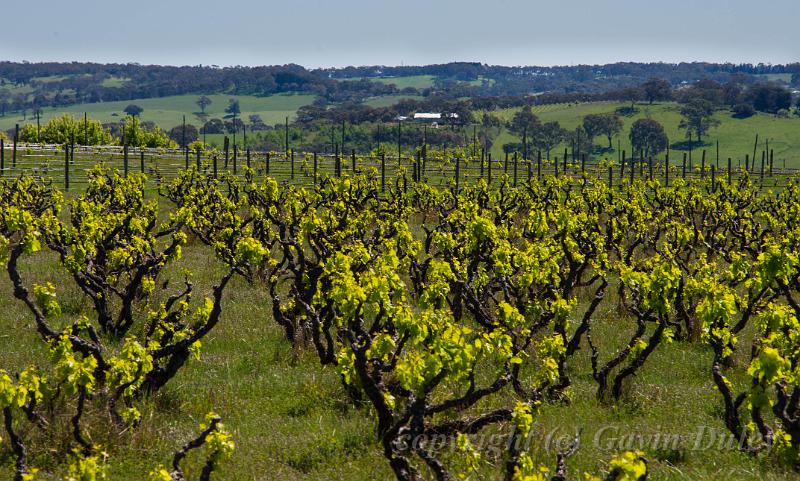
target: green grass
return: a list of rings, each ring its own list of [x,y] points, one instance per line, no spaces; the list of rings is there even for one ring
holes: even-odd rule
[[[113,76],[103,80],[104,81],[100,84],[104,87],[112,88],[113,87],[121,87],[131,80],[125,77],[119,77]]]
[[[778,118],[773,115],[760,113],[748,119],[733,119],[729,111],[721,110],[714,115],[722,123],[710,132],[703,147],[713,158],[716,154],[716,141],[719,140],[721,163],[726,161],[727,157],[732,157],[735,165],[738,158],[744,160],[746,153],[752,157],[756,134],[759,134],[759,157],[766,138],[774,152],[776,165],[781,166],[784,158],[788,167],[800,167],[800,142],[797,137],[797,133],[800,128],[800,117],[792,116],[786,119]],[[678,128],[681,118],[678,105],[674,103],[659,103],[654,105],[638,104],[639,113],[630,117],[622,117],[624,124],[623,131],[619,138],[622,148],[630,154],[631,150],[628,135],[632,124],[639,118],[652,118],[663,124],[672,144],[685,141],[685,133]],[[613,112],[618,107],[630,104],[610,102],[598,102],[596,103],[558,104],[536,106],[532,109],[542,122],[557,121],[565,128],[573,129],[580,125],[584,116],[588,114]],[[502,155],[502,144],[509,142],[519,142],[518,138],[504,130],[493,144],[492,155]],[[516,109],[506,109],[491,112],[506,121],[512,117]],[[604,146],[606,142],[605,138],[597,137],[594,144]],[[618,139],[614,138],[613,144],[616,149]],[[615,158],[616,153],[610,155]]]
[[[368,80],[374,81],[386,84],[393,84],[399,89],[410,87],[418,89],[426,89],[434,86],[437,77],[433,75],[415,75],[411,76],[389,77],[367,77]],[[494,79],[487,79],[480,77],[471,81],[465,81],[459,82],[473,86],[478,87],[482,86],[485,80],[490,85],[494,84]],[[360,78],[352,78],[350,79],[339,79],[343,81],[360,80]],[[388,96],[390,99],[392,96]]]
[[[28,95],[34,91],[33,87],[27,84],[15,84],[7,81],[4,85],[0,85],[0,89],[7,91],[12,96],[19,94]]]
[[[474,80],[470,81],[462,82],[475,87],[479,87],[483,85],[484,81],[490,86],[494,84],[495,80],[490,78],[488,79],[481,76]]]
[[[394,84],[399,89],[410,87],[420,89],[428,88],[433,86],[436,79],[436,77],[432,75],[416,75],[416,76],[388,77],[372,78],[372,80],[386,84]]]
[[[50,76],[34,77],[30,80],[44,83],[51,83],[77,77],[87,77],[92,76],[89,74],[77,74],[73,75],[56,75]]]
[[[92,118],[105,122],[119,122],[124,115],[122,111],[129,103],[141,106],[144,110],[140,117],[144,121],[152,121],[163,128],[168,129],[181,124],[183,115],[186,115],[187,122],[199,126],[200,122],[192,113],[200,111],[195,102],[200,95],[181,95],[165,97],[114,102],[105,102],[75,105],[56,109],[51,108],[43,109],[42,122],[65,113],[82,117],[85,111]],[[283,122],[286,116],[293,118],[298,108],[313,102],[315,96],[303,94],[281,94],[261,97],[255,96],[236,96],[240,103],[242,114],[245,119],[252,114],[259,114],[267,124],[274,124]],[[221,94],[207,95],[213,102],[205,111],[213,118],[221,118],[230,99],[235,96]],[[12,128],[15,123],[35,123],[35,119],[22,120],[21,113],[10,113],[0,119],[0,129],[6,130]]]
[[[757,75],[757,77],[770,81],[777,82],[783,82],[787,84],[791,82],[792,74],[790,73],[781,73],[779,74],[765,74]]]
[[[420,100],[423,98],[421,96],[409,95],[390,95],[386,96],[371,97],[363,102],[364,104],[374,108],[388,107],[397,104],[399,101],[409,99],[416,100]]]

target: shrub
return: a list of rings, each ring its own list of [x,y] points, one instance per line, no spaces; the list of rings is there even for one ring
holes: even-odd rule
[[[734,106],[732,110],[733,114],[732,117],[741,119],[752,117],[756,112],[753,106],[749,104],[742,103]]]

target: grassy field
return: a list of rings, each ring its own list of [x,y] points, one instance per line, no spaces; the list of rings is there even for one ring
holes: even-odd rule
[[[34,77],[30,80],[45,83],[50,83],[65,80],[69,78],[85,77],[92,76],[89,74],[85,74],[81,75],[66,75],[54,76]]]
[[[800,167],[800,142],[796,134],[800,129],[800,117],[794,116],[787,119],[778,118],[773,115],[760,113],[748,119],[738,119],[732,118],[729,111],[723,110],[714,115],[722,123],[711,131],[703,147],[709,151],[709,155],[715,156],[716,140],[720,142],[720,158],[724,160],[731,156],[735,165],[738,158],[743,161],[746,153],[752,156],[756,133],[759,135],[759,152],[767,139],[774,152],[776,165],[781,165],[784,158],[788,167]],[[622,117],[624,124],[623,131],[613,142],[615,150],[619,139],[622,149],[630,153],[631,149],[628,135],[632,124],[639,118],[652,118],[663,124],[673,146],[685,141],[685,133],[678,128],[680,121],[679,106],[674,103],[660,103],[651,105],[638,104],[639,113],[629,117]],[[599,102],[597,103],[537,105],[532,109],[542,122],[558,121],[564,128],[573,129],[580,125],[584,116],[588,114],[613,112],[618,107],[629,104]],[[510,142],[519,142],[517,137],[504,130],[495,140],[492,151],[495,156],[502,155],[502,144]],[[492,113],[505,120],[509,120],[517,109],[505,109]],[[599,146],[605,146],[606,138],[597,137],[594,143]],[[615,158],[616,153],[610,155]]]
[[[779,74],[764,74],[756,76],[766,80],[776,82],[791,83],[792,74],[788,73],[781,73]]]
[[[411,87],[421,89],[432,87],[437,78],[436,76],[428,75],[415,75],[417,76],[390,77],[374,78],[372,80],[387,84],[395,84],[400,89]],[[474,80],[462,82],[472,86],[481,86],[485,80],[490,85],[494,84],[494,79],[484,79],[482,76]]]
[[[121,87],[130,80],[129,78],[119,77],[111,77],[106,79],[102,82],[102,86],[110,88],[113,87]]]
[[[15,84],[7,80],[4,85],[0,85],[0,89],[8,92],[12,96],[20,94],[26,95],[31,93],[35,90],[30,85],[26,84]]]
[[[391,106],[397,103],[402,100],[410,99],[415,100],[420,100],[423,98],[421,96],[409,95],[389,95],[387,96],[383,96],[373,97],[368,99],[363,102],[364,104],[374,108],[387,107]]]
[[[44,109],[42,121],[64,113],[80,116],[85,112],[91,117],[104,122],[119,122],[124,115],[122,111],[128,104],[136,104],[144,109],[141,115],[142,120],[154,122],[163,128],[167,129],[181,124],[183,114],[188,122],[197,126],[201,123],[192,113],[200,111],[195,102],[200,95],[182,95],[165,97],[114,102],[106,102],[76,105],[57,109],[51,108]],[[293,119],[298,108],[312,103],[315,97],[311,95],[291,94],[283,94],[263,97],[251,96],[237,96],[243,117],[258,113],[267,124],[282,123],[287,115]],[[213,102],[205,111],[213,118],[220,118],[225,115],[224,110],[233,96],[222,94],[207,95]],[[15,123],[36,122],[29,115],[25,121],[19,112],[0,117],[0,129],[5,130],[13,128]]]
[[[431,75],[418,75],[414,76],[373,78],[372,80],[386,84],[394,84],[399,89],[410,87],[420,89],[428,88],[433,86],[436,79],[436,77]]]

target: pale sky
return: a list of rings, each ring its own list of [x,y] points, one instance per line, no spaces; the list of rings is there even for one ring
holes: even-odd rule
[[[75,61],[183,65],[266,65],[295,63],[310,67],[361,65],[417,65],[455,61],[475,61],[498,65],[555,65],[600,64],[622,61],[701,61],[747,63],[786,63],[800,61],[800,0],[555,0],[546,2],[537,0],[285,0],[281,1],[139,0],[134,2],[99,0],[38,0],[34,2],[8,0],[0,8],[0,60]]]

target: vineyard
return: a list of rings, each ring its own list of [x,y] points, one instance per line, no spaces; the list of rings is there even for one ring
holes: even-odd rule
[[[15,481],[116,479],[172,481],[222,479],[502,479],[510,481],[689,479],[795,479],[800,465],[800,180],[765,153],[740,165],[718,158],[625,158],[596,162],[566,152],[553,160],[518,154],[497,160],[475,149],[448,153],[420,151],[411,156],[232,151],[216,152],[20,146],[3,154],[0,184],[0,237],[6,292],[0,403],[4,420],[0,474]],[[272,442],[289,451],[284,429],[232,397],[221,378],[238,385],[238,394],[252,400],[273,396],[322,432],[294,433],[313,437],[315,457],[261,458],[257,451]],[[652,439],[670,426],[716,433],[713,440]],[[290,379],[315,379],[283,393]],[[328,381],[324,393],[307,388],[320,378]],[[281,375],[258,376],[277,362]],[[269,354],[254,355],[265,344],[278,346]],[[175,419],[196,418],[193,428]]]
[[[551,176],[601,179],[611,186],[621,187],[624,180],[658,180],[666,186],[677,178],[703,180],[708,177],[714,191],[719,180],[732,184],[749,177],[761,190],[782,188],[799,170],[775,159],[773,150],[756,150],[736,160],[708,152],[678,152],[679,158],[670,158],[670,151],[658,157],[640,155],[631,157],[621,150],[613,159],[592,157],[567,149],[549,158],[542,152],[510,153],[499,159],[477,144],[445,151],[428,151],[427,145],[421,145],[412,152],[382,150],[366,153],[356,151],[328,153],[289,151],[258,151],[226,145],[225,149],[197,149],[139,148],[127,146],[89,146],[4,143],[0,140],[0,176],[34,175],[52,180],[58,188],[69,191],[70,186],[85,186],[94,167],[99,164],[118,169],[124,177],[134,172],[148,175],[158,187],[177,178],[191,166],[199,172],[215,176],[240,175],[247,171],[256,179],[272,178],[284,184],[315,186],[325,178],[370,174],[379,177],[381,192],[386,193],[388,183],[399,176],[407,182],[417,182],[440,188],[459,187],[482,180],[489,185],[499,185],[504,175],[513,187]]]

